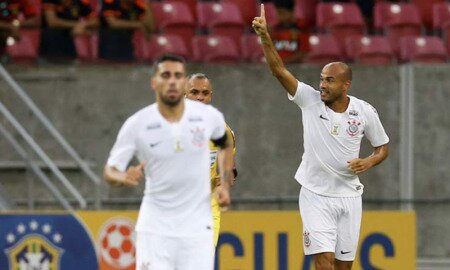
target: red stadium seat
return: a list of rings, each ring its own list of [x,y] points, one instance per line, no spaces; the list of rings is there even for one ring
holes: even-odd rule
[[[192,41],[193,53],[194,60],[197,62],[210,63],[239,63],[241,56],[234,40],[229,37],[223,36],[207,35],[205,36],[195,36]]]
[[[183,38],[186,44],[190,45],[192,41],[192,38],[195,34],[195,26],[196,28],[194,17],[189,8],[187,4],[178,1],[174,1],[169,3],[160,2],[152,2],[153,15],[155,19],[156,26],[159,31],[164,34],[172,34],[177,35]]]
[[[77,58],[82,61],[91,62],[96,61],[98,58],[98,35],[96,32],[95,34],[87,35],[83,35],[74,37],[74,41],[77,54]]]
[[[446,27],[450,25],[450,3],[439,3],[433,5],[433,22],[432,20],[433,29],[438,30],[444,29]]]
[[[305,23],[305,25],[310,26],[314,26],[316,23],[316,7],[319,1],[317,0],[295,0],[294,16],[299,20]]]
[[[421,17],[423,24],[429,29],[433,28],[432,27],[432,18],[433,20],[432,14],[432,10],[434,5],[438,3],[444,3],[447,1],[445,0],[413,0],[410,2],[414,3],[418,10]]]
[[[450,54],[450,3],[438,3],[433,6],[433,28],[437,33],[442,34],[442,36],[446,45],[448,53]]]
[[[330,34],[323,34],[319,35],[312,35],[309,39],[310,47],[310,51],[305,59],[305,63],[320,64],[324,64],[335,61],[340,61],[344,58],[341,51],[340,47],[334,36]]]
[[[342,48],[345,46],[345,39],[350,36],[361,36],[364,32],[364,23],[362,15],[358,7],[355,3],[319,3],[317,6],[317,28],[323,33],[330,33],[334,35]]]
[[[37,59],[39,53],[40,35],[39,30],[33,29],[20,29],[21,35],[21,40],[17,41],[12,45],[7,47],[7,54],[11,57],[13,61],[33,61]]]
[[[444,46],[443,42],[440,38],[433,36],[427,36],[425,37],[402,37],[400,40],[400,60],[403,62],[409,62],[411,61],[425,63],[443,63],[447,62],[447,53]]]
[[[267,23],[269,27],[273,27],[279,24],[279,20],[277,11],[275,5],[271,2],[265,2],[264,5],[266,20]],[[260,11],[260,6],[258,6],[257,12],[259,17]]]
[[[209,30],[209,33],[220,36],[226,36],[230,37],[238,44],[240,36],[244,33],[244,22],[242,16],[238,7],[234,3],[222,2],[224,3],[216,2],[200,2],[197,4],[198,24],[200,28]]]
[[[346,54],[349,60],[357,63],[364,64],[376,64],[383,65],[392,64],[394,59],[394,55],[391,47],[389,42],[387,38],[383,36],[368,36],[358,37],[355,36],[346,38]]]
[[[259,12],[257,15],[257,1],[255,0],[221,0],[221,2],[229,2],[235,4],[240,10],[243,19],[246,25],[250,26],[254,18],[254,17],[259,16]]]
[[[242,55],[245,60],[249,62],[256,63],[260,63],[265,62],[265,59],[260,39],[259,38],[256,34],[244,34],[241,38],[241,49]]]
[[[184,41],[181,37],[172,35],[153,35],[148,42],[147,40],[145,48],[146,48],[146,60],[150,60],[152,61],[156,59],[161,55],[165,53],[169,53],[178,55],[183,57],[186,59],[190,59],[189,52],[186,45]]]
[[[422,29],[422,23],[416,6],[411,3],[395,3],[379,2],[375,4],[374,17],[374,25],[376,29],[384,30],[388,38],[395,53],[398,55],[399,51],[399,41],[401,37],[408,36],[417,36],[421,35]]]
[[[192,14],[195,21],[197,20],[197,15],[196,8],[198,1],[199,0],[162,0],[161,2],[165,3],[182,2],[187,5],[191,13]]]

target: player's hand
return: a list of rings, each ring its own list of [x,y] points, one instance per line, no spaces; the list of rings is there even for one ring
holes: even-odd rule
[[[224,185],[219,185],[221,186],[217,187],[215,195],[217,196],[217,201],[220,207],[221,207],[221,211],[226,211],[231,202],[229,187],[225,187]]]
[[[137,186],[139,183],[143,178],[143,171],[145,166],[145,162],[141,162],[139,165],[135,166],[130,166],[126,172],[126,177],[123,183],[124,185],[129,186]]]
[[[359,158],[348,161],[347,160],[348,166],[347,166],[353,173],[358,174],[365,172],[367,170],[372,167],[372,166],[369,160],[368,159],[364,159]]]
[[[268,34],[268,30],[267,25],[265,14],[264,4],[261,4],[261,12],[259,17],[255,17],[252,23],[252,26],[255,31],[259,37],[263,37]]]

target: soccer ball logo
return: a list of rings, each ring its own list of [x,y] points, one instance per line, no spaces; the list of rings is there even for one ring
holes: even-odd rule
[[[135,242],[134,223],[130,220],[123,218],[115,218],[110,220],[105,224],[100,232],[99,243],[101,258],[103,263],[118,269],[126,269],[131,266],[134,266],[135,260]]]

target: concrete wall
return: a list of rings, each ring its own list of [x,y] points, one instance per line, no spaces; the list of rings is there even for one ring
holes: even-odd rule
[[[296,209],[299,186],[293,178],[303,152],[301,116],[299,108],[288,100],[283,90],[264,65],[243,65],[239,66],[189,66],[189,72],[206,72],[215,84],[213,102],[225,115],[228,122],[237,135],[237,163],[239,174],[237,185],[233,189],[233,197],[237,200],[250,197],[271,198],[283,197],[293,199],[286,204],[262,203],[240,203],[234,205],[235,209]],[[149,66],[44,66],[38,67],[8,66],[13,75],[57,128],[83,157],[94,165],[94,169],[99,175],[120,127],[125,119],[140,108],[154,101],[154,95],[149,86]],[[445,109],[450,99],[450,66],[423,67],[419,66],[415,68],[415,169],[415,196],[425,200],[449,197],[449,147],[450,118]],[[400,122],[400,75],[398,67],[377,67],[355,66],[351,94],[369,102],[377,109],[390,139],[390,156],[388,160],[360,177],[365,187],[365,209],[397,209],[400,204],[391,202],[399,198]],[[421,256],[450,256],[450,219],[446,200],[435,203],[417,203],[419,250]],[[26,127],[33,136],[53,158],[64,161],[69,159],[63,151],[58,149],[47,133],[4,83],[0,80],[0,99]],[[14,199],[25,201],[31,193],[38,199],[51,199],[51,195],[35,180],[33,175],[15,170],[1,170],[0,177],[2,183]],[[105,185],[101,187],[104,199],[127,198],[134,203],[141,197],[143,187],[133,188],[112,188]],[[321,66],[289,66],[290,70],[301,80],[317,88]],[[73,171],[69,171],[72,180],[85,196],[92,198],[96,195],[90,182]],[[0,161],[19,160],[17,155],[0,137]],[[371,147],[366,140],[362,152],[363,157],[371,153]],[[26,191],[26,181],[34,183],[33,188]],[[123,203],[109,207],[124,208]],[[0,121],[6,125],[4,118],[0,116]],[[136,203],[127,206],[136,207]]]

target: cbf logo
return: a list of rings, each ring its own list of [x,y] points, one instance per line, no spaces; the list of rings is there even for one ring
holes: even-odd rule
[[[83,225],[72,215],[0,215],[0,250],[0,269],[21,270],[61,270],[98,269],[98,265],[95,250],[92,241],[86,232]]]
[[[6,242],[13,246],[4,250],[8,258],[10,269],[24,270],[33,269],[43,270],[60,269],[60,258],[65,249],[57,247],[62,241],[62,235],[58,232],[53,232],[51,225],[45,224],[41,226],[37,221],[33,220],[28,224],[21,223],[17,225],[14,232],[11,232],[6,235]]]

